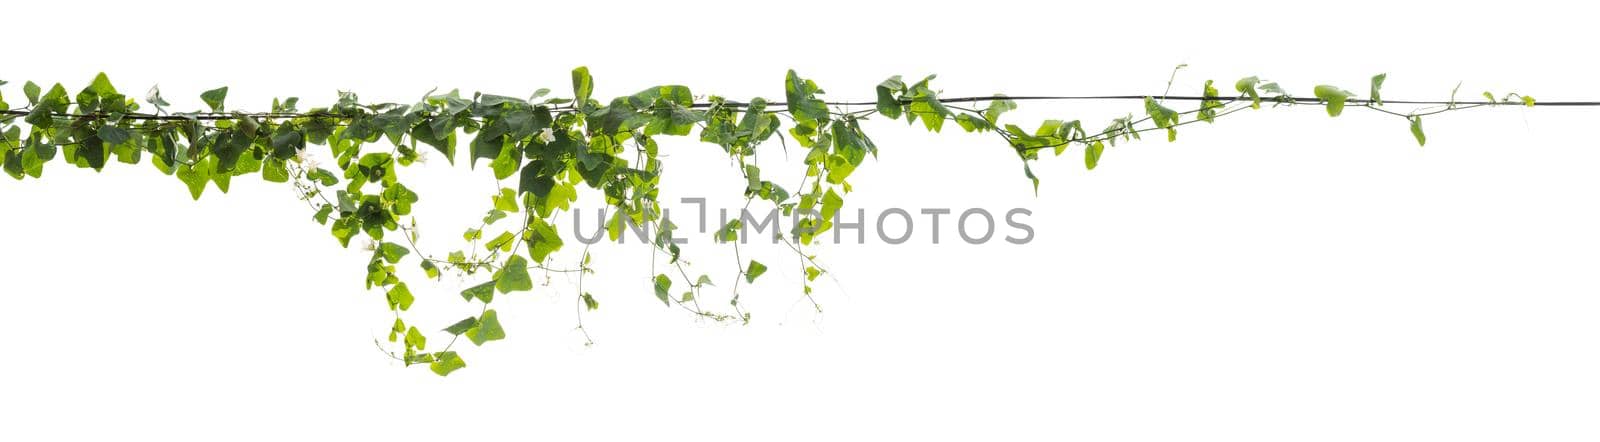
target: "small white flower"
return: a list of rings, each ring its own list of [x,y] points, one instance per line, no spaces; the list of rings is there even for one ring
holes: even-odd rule
[[[318,165],[315,159],[311,154],[308,149],[303,148],[296,151],[296,161],[301,164],[304,169],[311,170],[317,169]]]
[[[376,243],[370,239],[365,239],[362,246],[363,250],[368,251],[376,251],[377,247]]]
[[[548,143],[553,142],[555,138],[553,132],[551,128],[546,128],[542,130],[538,136],[539,140],[544,143]]]
[[[416,151],[416,157],[415,162],[426,165],[428,161],[428,151],[422,150]]]
[[[146,94],[145,101],[158,107],[163,107],[169,105],[161,96],[159,88],[159,85],[153,85]]]

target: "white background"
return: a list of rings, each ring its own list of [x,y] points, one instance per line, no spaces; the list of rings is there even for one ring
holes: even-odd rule
[[[44,180],[0,183],[0,428],[6,440],[558,439],[781,440],[851,439],[1204,440],[1595,440],[1600,434],[1599,282],[1600,153],[1593,138],[1594,109],[1479,109],[1427,120],[1429,145],[1417,148],[1401,119],[1352,110],[1337,120],[1303,106],[1250,112],[1182,131],[1177,143],[1152,140],[1110,148],[1096,171],[1084,172],[1079,150],[1037,166],[1044,181],[1035,197],[1013,154],[991,137],[926,132],[883,120],[867,125],[883,152],[856,173],[848,208],[1030,208],[1037,237],[1028,245],[960,243],[948,222],[936,247],[921,230],[911,243],[826,246],[820,251],[837,281],[819,285],[820,316],[798,297],[798,265],[776,248],[746,250],[774,267],[745,297],[755,317],[750,327],[707,324],[662,307],[651,295],[649,252],[638,245],[596,247],[599,274],[585,282],[603,306],[584,318],[598,345],[585,349],[574,327],[572,281],[557,274],[533,292],[496,300],[510,338],[462,353],[471,366],[446,378],[396,365],[373,348],[388,326],[381,294],[361,289],[365,252],[341,249],[286,187],[246,177],[193,203],[181,183],[146,166],[111,165],[100,175],[52,162]],[[565,4],[261,2],[71,4],[57,1],[7,3],[0,75],[14,104],[22,81],[63,82],[75,92],[101,70],[133,97],[157,82],[178,108],[199,108],[199,91],[227,84],[232,108],[261,109],[277,94],[326,105],[338,89],[354,89],[367,101],[411,102],[433,86],[523,96],[542,86],[567,95],[571,67],[589,65],[602,98],[661,84],[688,84],[696,93],[779,98],[785,68],[817,80],[833,99],[868,99],[883,77],[935,73],[946,94],[1159,94],[1173,65],[1186,62],[1174,92],[1197,93],[1202,82],[1260,75],[1308,96],[1314,84],[1333,83],[1365,95],[1368,76],[1389,72],[1386,97],[1440,99],[1462,80],[1462,99],[1514,90],[1546,100],[1595,98],[1593,57],[1573,54],[1592,39],[1592,14],[1535,2],[1500,5],[1338,2],[1308,6],[1264,2],[875,4],[871,2]],[[422,232],[437,255],[490,204],[485,176],[436,161],[405,171],[421,194]],[[712,144],[667,140],[666,201],[689,195],[733,199],[743,184]],[[413,280],[418,324],[441,327],[477,310],[455,296],[462,284]],[[1082,118],[1092,130],[1140,106],[1130,102],[1099,105],[1023,103],[1018,119]],[[693,244],[695,267],[727,285],[735,265],[729,251],[700,239]],[[771,143],[761,162],[770,171],[799,165]]]

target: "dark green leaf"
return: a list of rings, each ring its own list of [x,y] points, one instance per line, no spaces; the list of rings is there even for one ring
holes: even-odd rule
[[[97,136],[109,146],[119,145],[126,141],[130,138],[130,134],[128,130],[118,127],[110,125],[100,127],[97,131]]]
[[[224,101],[228,92],[228,87],[224,86],[219,88],[206,91],[201,94],[201,98],[204,103],[208,105],[213,112],[222,112],[224,109]]]
[[[906,86],[899,75],[890,78],[881,83],[876,87],[877,99],[876,108],[880,114],[892,119],[898,118],[902,112],[902,105],[896,95],[903,92]]]
[[[478,325],[478,317],[468,317],[444,329],[445,332],[458,336],[475,327]]]
[[[486,304],[492,302],[494,295],[496,281],[489,281],[469,288],[462,291],[461,295],[465,300],[470,301],[473,299],[477,299]]]

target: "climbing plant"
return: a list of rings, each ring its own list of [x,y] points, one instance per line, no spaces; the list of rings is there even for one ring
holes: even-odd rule
[[[492,306],[496,297],[534,289],[530,271],[576,272],[578,316],[601,307],[597,297],[583,290],[583,276],[593,273],[587,251],[572,265],[554,264],[552,254],[567,245],[553,219],[586,193],[601,199],[611,211],[605,230],[614,241],[630,226],[642,226],[655,234],[652,245],[672,270],[653,276],[653,296],[665,305],[711,321],[748,322],[752,316],[740,305],[740,284],[754,284],[768,267],[758,260],[738,258],[736,241],[745,230],[737,219],[716,230],[716,240],[733,243],[738,263],[724,309],[702,307],[702,291],[714,289],[710,276],[692,277],[658,201],[662,165],[658,140],[667,136],[691,136],[720,147],[745,179],[739,183],[747,204],[762,202],[801,219],[781,239],[804,269],[800,293],[816,307],[811,285],[824,271],[810,251],[818,234],[828,231],[851,189],[850,177],[878,149],[861,124],[871,118],[897,119],[934,133],[951,129],[992,134],[1020,159],[1022,174],[1037,188],[1039,180],[1031,166],[1045,151],[1056,156],[1080,150],[1087,169],[1095,169],[1108,147],[1158,131],[1172,142],[1182,126],[1217,120],[1245,109],[1302,104],[1322,105],[1331,117],[1353,108],[1401,117],[1419,145],[1426,143],[1422,118],[1447,111],[1498,105],[1536,105],[1530,96],[1484,94],[1483,101],[1383,101],[1384,74],[1372,77],[1366,97],[1329,85],[1314,86],[1311,97],[1293,96],[1276,83],[1249,76],[1224,87],[1206,80],[1199,95],[1045,97],[943,97],[932,85],[934,75],[912,81],[896,76],[875,85],[873,101],[825,102],[821,86],[791,70],[784,76],[782,101],[701,96],[682,85],[657,86],[606,101],[593,96],[594,81],[586,67],[572,70],[570,96],[552,97],[546,88],[525,97],[431,91],[415,103],[362,103],[353,92],[340,92],[332,105],[302,110],[298,98],[275,99],[266,112],[229,109],[227,86],[201,93],[205,111],[179,112],[153,86],[140,101],[117,90],[103,72],[75,94],[59,83],[46,88],[31,81],[21,85],[22,97],[0,95],[0,146],[5,174],[17,179],[39,179],[53,160],[99,171],[111,163],[146,164],[175,179],[197,200],[210,188],[226,193],[234,178],[258,173],[262,180],[291,186],[319,224],[344,248],[363,237],[372,253],[362,271],[367,289],[381,292],[395,318],[383,347],[392,358],[446,375],[467,365],[456,347],[460,337],[477,346],[508,336]],[[482,168],[500,182],[479,224],[463,233],[464,247],[440,255],[419,250],[413,208],[424,200],[405,182],[405,170],[430,150],[450,163]],[[413,325],[405,319],[418,300],[399,268],[416,268],[408,274],[437,279],[450,272],[477,282],[458,295],[482,306],[480,313],[443,327]],[[1080,120],[1045,120],[1027,129],[1003,118],[1028,100],[1141,100],[1143,110],[1114,118],[1103,129],[1092,130]],[[800,146],[805,178],[790,188],[765,178],[754,160],[759,146],[775,139]],[[328,151],[335,163],[319,165],[306,154],[312,145]],[[1393,104],[1429,106],[1399,112],[1386,107]],[[1198,104],[1182,111],[1173,108],[1178,101]]]

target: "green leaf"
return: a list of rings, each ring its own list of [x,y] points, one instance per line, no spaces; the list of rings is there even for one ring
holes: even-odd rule
[[[75,150],[80,166],[86,166],[92,168],[97,171],[101,170],[105,164],[108,151],[109,150],[102,140],[97,137],[90,137],[82,140]],[[216,175],[212,178],[216,181]],[[226,192],[225,187],[222,191]]]
[[[209,162],[200,162],[199,164],[192,166],[185,164],[179,166],[175,174],[177,178],[185,184],[190,192],[193,199],[198,200],[203,192],[207,183],[211,180]]]
[[[206,91],[201,94],[201,99],[210,107],[213,112],[222,112],[224,109],[224,101],[228,92],[228,86],[218,88]]]
[[[333,210],[334,206],[330,204],[323,204],[312,218],[320,224],[326,224]]]
[[[998,122],[1000,116],[1006,112],[1017,109],[1018,105],[1014,100],[1006,99],[1002,96],[997,95],[995,100],[991,101],[983,114],[984,119],[992,125]]]
[[[492,309],[488,309],[480,316],[477,326],[466,331],[465,336],[476,345],[480,346],[486,342],[504,339],[506,334],[497,318],[497,312]]]
[[[33,108],[23,120],[37,128],[51,128],[55,123],[52,112],[52,107],[41,104]]]
[[[398,282],[387,293],[387,299],[391,309],[397,308],[402,311],[409,309],[414,301],[414,297],[404,282]]]
[[[1386,73],[1382,73],[1372,77],[1370,84],[1370,92],[1369,96],[1375,105],[1383,105],[1380,93],[1381,87],[1386,78]]]
[[[31,81],[29,81],[24,84],[24,93],[28,100],[30,105],[37,104],[39,100],[41,89],[38,85]]]
[[[624,228],[625,218],[622,210],[618,210],[607,224],[607,229],[608,239],[612,241],[617,241],[620,237]]]
[[[1153,123],[1160,128],[1170,128],[1179,124],[1180,114],[1174,110],[1164,106],[1152,98],[1147,96],[1144,100],[1147,115],[1149,115]],[[1043,131],[1037,135],[1044,135]]]
[[[742,227],[742,221],[738,219],[731,220],[716,232],[713,237],[717,242],[732,242],[738,240],[738,235]]]
[[[1085,148],[1085,165],[1088,170],[1093,170],[1097,165],[1105,148],[1104,144],[1100,141],[1096,141]]]
[[[551,253],[558,250],[564,245],[561,238],[552,225],[540,218],[532,218],[529,223],[525,239],[528,244],[529,255],[536,261],[541,262]]]
[[[3,153],[3,169],[5,173],[18,180],[23,179],[24,173],[20,151],[15,149],[5,149]]]
[[[458,336],[475,327],[478,325],[478,317],[468,317],[442,330],[448,333]]]
[[[574,69],[571,74],[575,100],[579,107],[585,106],[593,91],[593,80],[586,66],[581,66]]]
[[[435,354],[435,361],[430,363],[430,370],[440,376],[445,376],[458,369],[467,367],[465,363],[454,351],[446,351]]]
[[[273,148],[272,153],[273,157],[281,159],[286,159],[294,156],[301,150],[305,148],[305,139],[303,135],[293,124],[286,123],[278,126],[273,132],[270,138],[270,143]]]
[[[489,210],[482,221],[485,225],[492,224],[501,219],[503,219],[507,216],[505,212],[498,210]]]
[[[951,113],[938,99],[931,91],[925,91],[914,99],[909,107],[910,116],[918,117],[922,119],[925,129],[936,133],[941,131],[944,122]]]
[[[284,183],[289,181],[289,174],[286,162],[281,159],[269,157],[263,161],[262,173],[264,181],[279,183]]]
[[[497,179],[503,180],[517,173],[523,159],[523,149],[515,145],[505,145],[500,149],[495,158],[491,161],[490,165]]]
[[[396,342],[399,336],[399,334],[405,331],[406,325],[402,319],[397,316],[391,328],[388,338],[389,342]]]
[[[112,125],[106,125],[100,127],[97,131],[97,136],[109,146],[115,146],[127,141],[131,136],[129,130]]]
[[[1426,137],[1423,131],[1421,117],[1419,116],[1412,116],[1408,118],[1410,122],[1410,130],[1416,140],[1420,146],[1425,146],[1426,141]]]
[[[410,327],[405,334],[405,341],[408,348],[418,349],[419,350],[425,348],[426,344],[426,337],[415,327]]]
[[[555,181],[553,176],[541,173],[540,169],[547,163],[541,161],[533,161],[524,166],[520,174],[519,185],[518,191],[521,193],[532,193],[535,197],[542,198],[548,196],[555,186]]]
[[[658,274],[654,279],[654,288],[655,296],[666,305],[670,306],[670,297],[669,292],[673,281],[664,274]]]
[[[306,178],[323,186],[332,186],[338,184],[338,178],[331,172],[325,169],[317,168],[306,173]]]
[[[382,242],[378,248],[378,252],[386,262],[393,264],[397,262],[410,252],[406,247],[392,242]]]
[[[528,263],[521,255],[512,255],[506,262],[496,279],[496,288],[502,293],[508,293],[514,291],[525,291],[533,289],[532,281],[527,271]]]
[[[1334,86],[1326,85],[1319,85],[1314,88],[1314,93],[1317,98],[1326,102],[1326,109],[1330,117],[1337,117],[1342,113],[1346,100],[1353,96],[1354,94]]]
[[[599,303],[591,294],[586,292],[582,294],[582,299],[585,305],[586,309],[591,311],[599,309]]]
[[[498,210],[506,212],[519,212],[520,208],[517,201],[517,192],[509,188],[502,188],[498,194],[493,199],[494,207]]]
[[[955,121],[967,132],[995,130],[994,126],[982,117],[964,113],[956,116]]]
[[[796,72],[792,69],[787,72],[785,86],[787,106],[790,112],[797,120],[810,122],[826,120],[830,116],[826,103],[814,96],[820,91],[817,85],[810,80],[800,78]]]
[[[492,302],[494,295],[496,281],[489,281],[463,290],[460,294],[464,300],[470,301],[473,299],[477,299],[486,304]]]
[[[87,89],[93,92],[100,97],[105,97],[118,94],[116,90],[112,85],[104,72],[101,72],[96,76]]]
[[[891,119],[896,119],[902,114],[902,106],[895,94],[903,92],[906,86],[899,75],[890,78],[879,84],[876,88],[877,97],[876,108],[879,113]]]
[[[1255,86],[1261,81],[1257,76],[1249,76],[1236,81],[1235,88],[1237,92],[1248,95],[1252,100],[1252,108],[1259,109],[1260,105],[1260,95]]]
[[[331,227],[331,232],[340,242],[342,247],[348,247],[349,241],[359,232],[361,225],[361,220],[353,216],[339,218],[334,221]]]
[[[485,249],[491,251],[499,249],[503,252],[509,252],[511,249],[514,242],[514,237],[511,232],[502,232],[502,233],[489,241],[485,243]]]
[[[745,272],[745,276],[747,283],[753,283],[755,279],[765,273],[767,269],[765,265],[755,260],[751,260]]]
[[[830,187],[824,195],[822,199],[822,204],[820,212],[821,218],[826,222],[831,222],[837,212],[843,205],[843,199]]]

